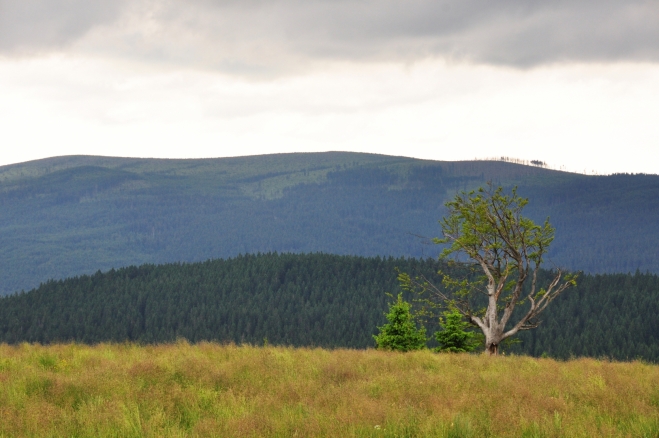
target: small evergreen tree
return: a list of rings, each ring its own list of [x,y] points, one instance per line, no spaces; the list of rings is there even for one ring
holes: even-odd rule
[[[463,319],[463,315],[456,309],[454,308],[443,312],[443,317],[440,317],[440,324],[444,329],[435,333],[435,337],[440,345],[435,351],[440,352],[460,353],[465,352],[470,352],[477,348],[479,344],[476,333],[465,330],[471,325]]]
[[[403,300],[402,293],[398,295],[396,302],[390,304],[389,311],[386,316],[389,323],[377,328],[381,333],[373,336],[375,340],[378,349],[407,352],[407,351],[425,349],[427,340],[424,327],[417,328],[414,318],[410,311],[411,307],[409,303]]]

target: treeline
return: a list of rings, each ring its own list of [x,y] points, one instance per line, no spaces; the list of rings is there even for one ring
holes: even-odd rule
[[[538,329],[525,332],[520,336],[522,343],[513,350],[536,356],[545,353],[553,357],[564,359],[574,356],[607,357],[624,360],[630,360],[639,358],[659,362],[659,277],[654,274],[645,274],[638,272],[631,274],[581,275],[576,288],[569,289],[547,308],[542,324]]]
[[[415,275],[423,274],[439,284],[438,269],[449,269],[432,259],[364,257],[317,254],[300,255],[270,253],[188,264],[144,265],[46,283],[34,290],[0,299],[0,342],[17,343],[26,341],[44,343],[75,341],[86,343],[132,341],[146,343],[170,342],[183,337],[193,342],[205,340],[258,344],[265,343],[300,346],[367,348],[375,346],[372,336],[385,321],[384,314],[391,299],[385,292],[398,293],[397,269]],[[538,356],[545,354],[555,357],[588,356],[659,361],[659,276],[637,272],[637,274],[581,275],[576,288],[569,290],[552,304],[545,313],[540,328],[521,334],[522,343],[511,347],[510,351]],[[428,326],[430,333],[437,327]]]
[[[60,281],[51,281],[32,291],[0,299],[0,342],[18,343],[23,341],[45,343],[69,341],[92,343],[107,341],[168,342],[181,337],[192,341],[213,340],[228,342],[261,344],[265,339],[273,344],[363,348],[373,344],[371,336],[381,323],[388,298],[384,291],[396,292],[397,288],[395,268],[417,271],[432,275],[437,265],[430,260],[367,258],[318,254],[309,255],[263,254],[189,264],[143,265]]]

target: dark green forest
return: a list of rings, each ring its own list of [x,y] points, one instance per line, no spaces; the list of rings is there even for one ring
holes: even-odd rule
[[[44,343],[73,341],[86,343],[134,341],[144,343],[166,342],[184,338],[194,342],[204,340],[257,344],[268,343],[284,345],[365,348],[374,346],[372,335],[386,322],[384,314],[392,298],[385,293],[398,294],[397,269],[415,275],[423,274],[439,284],[438,269],[450,271],[449,267],[433,259],[343,256],[324,254],[282,254],[270,253],[192,263],[135,266],[63,280],[52,280],[29,292],[16,294],[0,299],[0,342],[18,343],[23,341]],[[577,287],[568,290],[549,306],[538,329],[521,333],[521,343],[510,347],[509,352],[538,356],[545,353],[558,358],[577,356],[606,357],[625,360],[638,358],[659,363],[659,278],[656,274],[630,274],[580,275]],[[427,326],[430,332],[438,328],[431,321]]]
[[[439,234],[437,222],[444,213],[443,203],[457,191],[475,188],[489,181],[509,187],[519,185],[519,193],[530,198],[526,213],[538,222],[549,216],[557,231],[547,264],[593,273],[649,271],[659,274],[659,175],[586,176],[513,163],[492,161],[444,162],[366,154],[338,153],[287,154],[251,157],[193,160],[167,160],[91,157],[60,157],[0,167],[0,295],[30,289],[45,281],[146,263],[193,262],[260,252],[330,253],[346,255],[412,257],[435,257],[439,251],[426,240]]]

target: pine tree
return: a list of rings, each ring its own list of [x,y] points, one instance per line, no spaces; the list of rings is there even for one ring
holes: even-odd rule
[[[417,329],[416,323],[413,316],[410,311],[411,307],[409,303],[403,300],[402,294],[398,294],[397,301],[389,305],[389,313],[385,315],[389,323],[377,328],[381,332],[374,337],[378,349],[407,352],[407,351],[425,349],[427,340],[424,327]]]
[[[456,308],[443,312],[443,317],[440,317],[440,324],[444,329],[435,333],[435,337],[440,345],[435,351],[440,352],[460,353],[465,352],[470,352],[477,348],[479,343],[475,333],[465,330],[471,325],[464,321],[461,313]]]

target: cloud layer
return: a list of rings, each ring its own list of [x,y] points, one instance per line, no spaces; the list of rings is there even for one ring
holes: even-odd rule
[[[0,53],[12,56],[67,50],[160,62],[240,73],[268,74],[291,71],[327,61],[388,62],[411,62],[431,57],[475,63],[524,67],[563,62],[659,61],[659,3],[654,0],[500,0],[226,0],[0,0]]]

